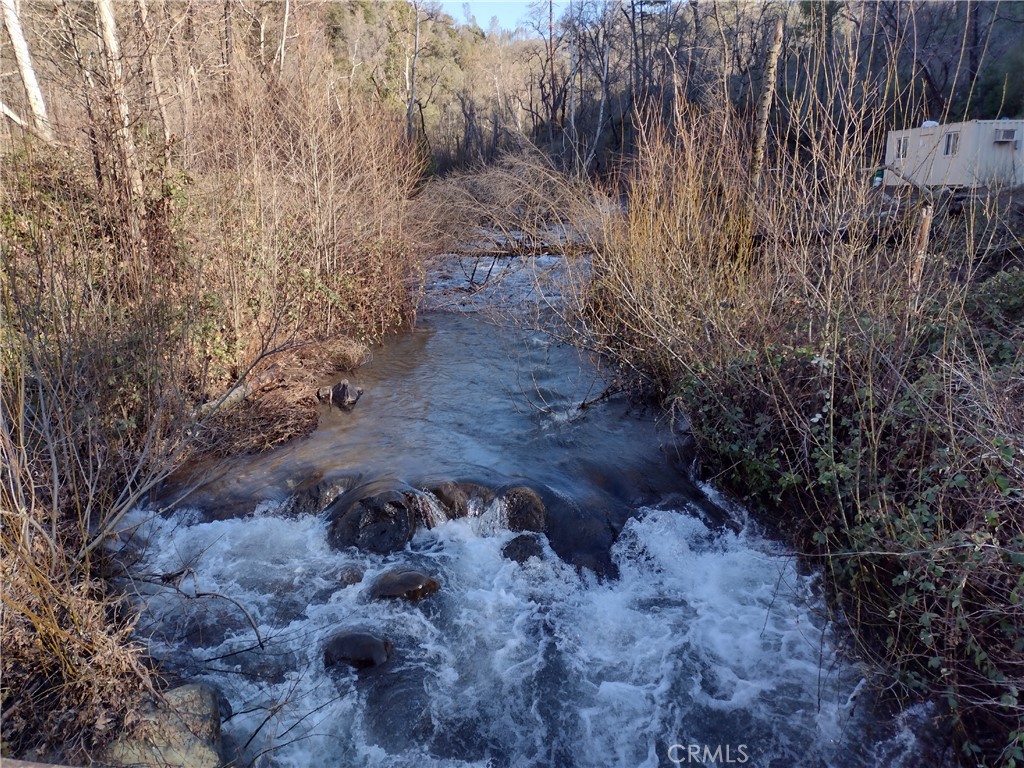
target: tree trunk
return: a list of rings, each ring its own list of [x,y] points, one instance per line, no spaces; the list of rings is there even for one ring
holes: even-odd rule
[[[555,79],[555,63],[554,59],[555,53],[554,28],[553,17],[553,0],[549,0],[548,7],[548,60],[550,75],[550,86],[551,96],[548,117],[548,138],[549,150],[553,148],[554,140],[554,126],[557,108],[555,100],[555,92],[556,88]]]
[[[414,120],[416,97],[416,72],[420,43],[420,3],[415,1],[412,5],[416,15],[414,27],[414,33],[413,48],[410,56],[407,60],[406,76],[407,82],[407,102],[406,117],[407,139],[411,144],[415,138],[415,129]]]
[[[777,66],[781,50],[783,37],[783,20],[781,16],[776,21],[773,40],[768,51],[762,83],[762,91],[756,118],[756,129],[749,170],[749,183],[748,194],[753,198],[756,194],[763,165],[764,151],[767,138],[767,127],[771,104],[775,90]]]
[[[112,105],[112,113],[117,123],[115,131],[117,150],[126,185],[126,213],[134,241],[140,242],[139,208],[143,201],[143,184],[132,129],[122,63],[122,54],[111,0],[97,0],[97,14],[104,48],[109,94]]]
[[[150,71],[151,83],[163,132],[163,157],[165,170],[169,163],[169,156],[171,137],[167,116],[166,99],[163,88],[154,48],[154,36],[152,28],[149,22],[147,0],[137,0],[140,23],[145,37],[147,57]]]
[[[279,66],[279,75],[283,77],[285,61],[286,41],[287,41],[289,17],[290,13],[290,0],[285,0],[284,5],[284,13],[281,40],[278,54]],[[262,26],[261,33],[262,35]]]
[[[14,51],[15,57],[33,117],[33,132],[45,141],[50,143],[54,142],[54,136],[48,118],[42,93],[34,71],[30,54],[24,35],[14,0],[0,0],[3,11],[5,25]],[[6,112],[9,117],[14,113]]]
[[[94,98],[97,91],[95,81],[90,70],[86,65],[78,41],[73,15],[69,6],[69,0],[62,0],[61,11],[61,19],[66,26],[67,38],[76,63],[86,85],[84,93],[84,104],[88,120],[88,129],[89,145],[92,156],[94,176],[102,200],[105,183],[104,160],[97,131],[98,123],[94,106]]]
[[[233,30],[233,21],[231,7],[231,0],[225,0],[223,12],[222,62],[223,68],[223,75],[225,82],[230,82],[234,59]]]
[[[603,43],[601,49],[601,79],[600,86],[601,90],[598,115],[594,131],[594,138],[584,164],[584,170],[589,169],[597,154],[604,121],[605,107],[608,100],[610,89],[609,83],[610,47],[610,39],[607,28],[603,26],[597,31],[603,38]]]

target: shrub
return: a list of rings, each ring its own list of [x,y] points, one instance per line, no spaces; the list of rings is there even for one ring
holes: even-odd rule
[[[939,217],[929,229],[923,200],[904,198],[898,216],[861,180],[858,137],[826,139],[804,156],[776,148],[775,168],[762,179],[749,228],[740,216],[749,191],[743,129],[735,115],[718,124],[683,104],[671,125],[648,125],[629,183],[627,211],[608,216],[589,282],[582,283],[578,305],[596,343],[623,366],[644,377],[690,419],[707,475],[764,511],[776,529],[826,564],[836,604],[856,630],[864,654],[891,671],[904,694],[938,696],[949,705],[959,743],[971,761],[1010,765],[1021,760],[1024,707],[1019,697],[1024,683],[1024,517],[1024,415],[1021,384],[1021,273],[1014,268],[975,284],[974,252],[999,222],[1000,199],[972,205],[960,219]],[[932,235],[927,252],[921,246],[923,233]]]

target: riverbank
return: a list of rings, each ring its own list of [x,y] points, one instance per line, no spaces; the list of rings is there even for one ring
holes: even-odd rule
[[[419,259],[414,242],[402,234],[408,199],[422,167],[419,155],[406,143],[400,122],[371,102],[317,87],[305,79],[285,94],[266,98],[272,84],[253,81],[203,115],[208,144],[195,135],[177,149],[140,142],[131,161],[150,165],[142,186],[128,190],[119,166],[95,144],[89,149],[26,138],[0,154],[0,395],[0,493],[3,599],[3,755],[78,762],[97,752],[121,730],[137,722],[140,702],[154,695],[159,676],[133,635],[137,617],[110,587],[105,543],[120,521],[190,455],[262,450],[316,427],[316,386],[305,387],[311,375],[351,364],[334,340],[347,335],[369,344],[408,325],[414,315]],[[229,408],[234,394],[250,390],[259,395]],[[232,151],[211,160],[212,145]]]

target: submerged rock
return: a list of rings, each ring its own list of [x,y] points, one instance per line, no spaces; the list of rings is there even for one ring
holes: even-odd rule
[[[359,567],[352,565],[345,565],[338,571],[338,581],[344,586],[349,586],[357,584],[361,582],[364,576],[363,572]]]
[[[393,651],[393,644],[388,640],[364,631],[348,631],[336,635],[327,642],[324,649],[324,664],[327,669],[343,665],[347,665],[357,669],[365,669],[380,666],[387,662]]]
[[[610,553],[617,537],[616,528],[603,516],[594,517],[594,509],[585,511],[567,507],[550,516],[547,536],[553,551],[564,561],[579,568],[592,571],[601,579],[616,579],[620,573]]]
[[[437,592],[440,586],[437,580],[420,571],[412,569],[397,569],[382,573],[369,587],[368,593],[372,599],[395,599],[418,600]]]
[[[144,708],[139,723],[107,748],[101,756],[102,763],[120,768],[130,766],[137,768],[220,768],[224,762],[221,757],[220,696],[212,687],[201,684],[190,684],[167,691],[160,702]]]
[[[522,534],[509,541],[502,549],[502,555],[508,559],[516,562],[522,564],[532,557],[536,557],[542,560],[544,553],[544,548],[538,536],[529,534]]]
[[[523,531],[544,532],[546,522],[546,511],[544,502],[537,493],[528,487],[521,486],[509,489],[503,495],[507,517],[507,525],[510,531]]]

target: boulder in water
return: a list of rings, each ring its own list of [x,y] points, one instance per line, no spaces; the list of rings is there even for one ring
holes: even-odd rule
[[[532,557],[543,559],[544,550],[538,536],[529,534],[520,534],[507,543],[502,549],[502,555],[508,559],[516,562],[522,564]]]
[[[415,490],[395,481],[384,480],[364,485],[345,493],[326,510],[330,523],[328,541],[335,548],[342,549],[350,546],[378,553],[388,553],[400,550],[410,541],[415,531],[422,501]]]
[[[507,525],[510,531],[521,531],[544,532],[546,522],[546,511],[544,502],[535,491],[527,487],[519,486],[507,490],[503,496],[507,517]]]
[[[393,644],[388,640],[364,631],[355,630],[343,632],[331,638],[324,647],[324,664],[327,669],[343,665],[347,665],[357,669],[366,669],[380,666],[388,661],[393,651]]]
[[[495,494],[485,486],[470,482],[453,482],[449,481],[428,489],[447,510],[449,519],[456,519],[471,515],[485,508],[494,500]]]
[[[440,586],[437,580],[418,570],[404,568],[383,572],[369,587],[369,595],[374,599],[395,599],[418,600],[437,592]]]
[[[286,501],[282,507],[282,513],[288,515],[301,516],[309,514],[317,514],[323,511],[343,493],[358,482],[351,478],[342,478],[326,480],[321,478],[312,478],[296,485],[292,494]]]
[[[317,392],[317,397],[320,401],[347,411],[351,411],[363,393],[362,387],[352,387],[346,379],[330,387],[321,387]]]

